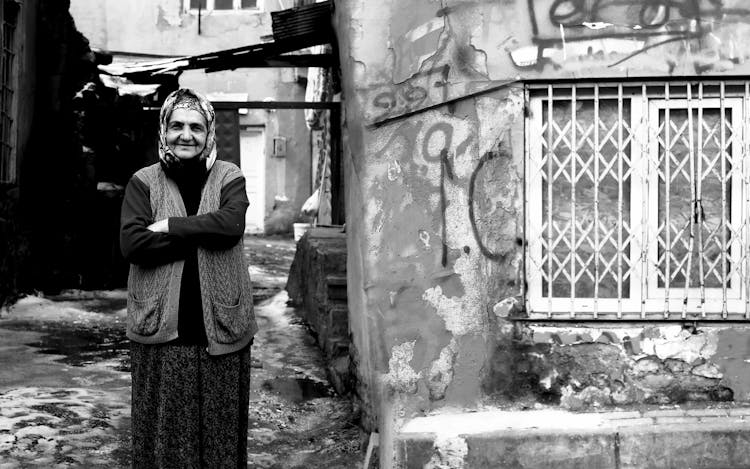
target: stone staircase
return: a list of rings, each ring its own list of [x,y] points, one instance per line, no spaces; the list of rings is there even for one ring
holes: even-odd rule
[[[310,230],[298,241],[295,255],[290,271],[286,289],[292,304],[300,307],[303,318],[314,334],[319,347],[323,352],[330,381],[339,394],[346,395],[352,390],[352,381],[348,316],[346,265],[346,238],[340,227],[317,227]]]

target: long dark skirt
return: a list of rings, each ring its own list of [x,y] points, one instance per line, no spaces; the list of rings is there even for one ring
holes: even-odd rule
[[[210,356],[202,346],[166,344],[147,345],[131,342],[133,467],[137,469],[150,468],[246,468],[249,392],[251,363],[249,346],[235,353],[219,356]]]

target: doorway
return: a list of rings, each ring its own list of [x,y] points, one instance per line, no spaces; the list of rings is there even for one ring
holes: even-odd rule
[[[240,130],[240,166],[246,181],[246,190],[248,199],[250,203],[246,213],[245,233],[262,233],[264,230],[265,208],[265,148],[264,127],[242,126]]]

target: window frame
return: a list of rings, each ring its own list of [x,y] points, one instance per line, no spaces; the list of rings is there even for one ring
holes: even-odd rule
[[[658,112],[665,108],[682,110],[691,109],[721,109],[730,110],[732,118],[733,135],[742,135],[742,99],[737,97],[725,97],[723,105],[720,98],[702,98],[697,107],[685,99],[653,99],[649,101],[649,119],[658,118]],[[733,170],[729,176],[731,183],[731,206],[729,210],[729,224],[731,231],[740,232],[743,209],[743,192],[742,175]],[[736,269],[732,269],[729,280],[733,287],[726,289],[727,310],[737,310],[744,307],[742,291],[742,279]],[[653,298],[647,297],[646,309],[657,309],[663,306],[667,293],[667,288],[658,286],[658,269],[651,269],[648,273],[648,291],[653,291]],[[722,288],[705,288],[704,304],[703,308],[714,311],[723,309],[722,302],[725,294]],[[733,236],[728,257],[733,264],[741,262],[741,246],[744,240]],[[731,153],[735,168],[742,168],[741,145],[734,137],[730,143],[732,149]],[[659,200],[658,194],[650,195],[648,212],[648,220],[658,219]],[[658,244],[651,243],[647,254],[649,266],[658,264]],[[688,301],[701,301],[700,288],[688,286]],[[669,310],[679,311],[682,307],[682,299],[669,296]],[[646,184],[649,188],[658,186],[658,175],[656,171],[652,171]],[[656,139],[650,139],[650,153],[657,153],[659,143]],[[655,189],[652,193],[659,193]]]
[[[206,13],[217,14],[232,14],[240,12],[257,12],[261,11],[261,0],[256,0],[256,6],[249,8],[242,8],[242,0],[233,0],[233,8],[229,9],[214,9],[215,0],[203,0],[204,4],[204,8],[201,9]],[[191,0],[185,0],[183,6],[184,11],[191,14],[197,14],[199,10],[198,8],[190,8]]]
[[[0,183],[7,184],[15,184],[17,177],[16,119],[17,101],[16,96],[17,92],[18,76],[16,38],[21,5],[9,0],[0,0],[0,9],[2,13],[0,23],[0,95],[0,126],[3,126],[0,130]],[[6,10],[9,6],[16,9],[10,13]],[[6,44],[8,37],[10,45]]]
[[[724,82],[713,83],[705,97],[703,83],[673,85],[686,91],[669,100],[670,83],[560,83],[559,84],[527,83],[525,99],[528,111],[525,120],[525,234],[524,273],[527,280],[524,295],[527,314],[533,319],[750,319],[748,249],[750,219],[748,215],[750,192],[746,155],[750,157],[748,123],[750,104],[749,82],[744,82],[727,95]],[[543,105],[549,116],[555,102],[593,100],[598,113],[599,100],[617,100],[619,109],[617,159],[623,162],[623,127],[628,128],[630,203],[628,239],[618,241],[618,255],[628,262],[629,293],[618,298],[575,297],[571,288],[571,297],[554,297],[548,284],[546,297],[543,288],[551,263],[558,262],[553,268],[553,283],[563,269],[571,269],[564,277],[570,282],[580,264],[587,270],[592,260],[578,263],[575,250],[561,264],[556,256],[542,255],[551,234],[553,252],[564,235],[568,252],[576,242],[575,237],[581,231],[588,237],[581,224],[573,231],[569,223],[561,228],[542,221],[545,180],[550,177],[542,171],[552,171],[546,165],[547,147],[564,137],[547,134],[543,115]],[[734,234],[724,247],[728,249],[727,261],[733,266],[726,278],[732,286],[728,288],[704,288],[704,296],[699,296],[700,290],[689,285],[687,302],[683,294],[685,287],[671,287],[680,294],[667,294],[666,287],[658,288],[658,235],[648,220],[658,220],[658,175],[653,163],[658,160],[658,112],[666,106],[681,110],[718,107],[730,111],[732,132],[730,145],[724,148],[725,160],[731,160],[732,170],[723,178],[731,183],[731,197],[727,225]],[[580,162],[576,157],[580,148],[567,130],[571,159]],[[571,168],[565,176],[575,181],[575,164],[555,155],[557,165],[570,164]],[[562,127],[575,126],[575,106],[571,106],[571,121]],[[617,232],[622,233],[625,218],[619,213]],[[624,106],[629,107],[630,119],[623,119]],[[551,190],[549,188],[547,214],[551,213]],[[595,248],[593,263],[601,262]],[[620,197],[617,202],[621,210],[624,203]],[[625,244],[630,247],[627,255],[623,252]],[[624,277],[619,273],[618,288]],[[657,93],[661,86],[667,95]],[[652,124],[655,114],[657,123],[656,128]],[[573,211],[570,222],[577,220]],[[600,229],[596,224],[588,231]],[[694,97],[699,87],[700,98]],[[560,234],[556,239],[554,229]]]

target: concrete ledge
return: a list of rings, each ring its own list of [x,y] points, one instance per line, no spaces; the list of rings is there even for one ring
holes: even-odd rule
[[[346,265],[346,236],[340,227],[317,227],[311,229],[298,241],[294,259],[292,263],[286,287],[291,302],[296,306],[302,306],[299,310],[304,320],[314,333],[318,345],[323,352],[327,370],[332,384],[339,394],[346,395],[353,389],[353,376],[350,372],[350,349],[347,298]]]
[[[577,413],[556,410],[522,411],[492,411],[422,417],[406,422],[396,439],[397,468],[441,467],[448,462],[452,468],[552,468],[556,469],[579,468],[680,468],[750,468],[750,417],[744,417],[742,410],[732,416],[727,413],[741,408],[705,409],[670,409],[666,412],[644,411]]]
[[[552,468],[559,469],[610,468],[618,467],[616,463],[616,440],[614,435],[580,433],[567,435],[549,434],[479,435],[466,438],[467,447],[466,468]]]

